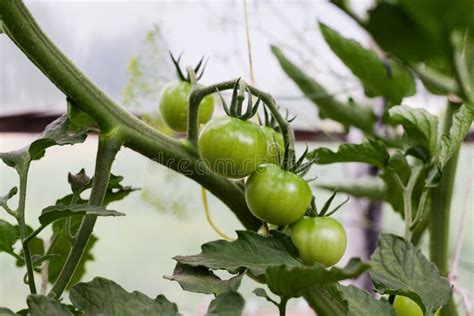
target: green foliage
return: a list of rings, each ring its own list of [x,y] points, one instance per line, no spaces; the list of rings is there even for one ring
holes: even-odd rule
[[[39,220],[42,226],[46,226],[57,220],[73,216],[96,215],[94,216],[124,216],[125,214],[112,210],[107,210],[105,207],[89,205],[81,204],[74,204],[70,205],[56,204],[57,205],[50,206],[42,210]]]
[[[16,242],[19,238],[19,235],[18,228],[8,222],[1,219],[0,220],[0,252],[5,252],[9,254],[14,254],[14,249],[13,247]]]
[[[399,104],[404,97],[413,95],[416,91],[415,82],[411,73],[399,63],[393,60],[381,60],[374,51],[362,47],[358,42],[344,38],[337,32],[324,24],[320,24],[321,31],[326,41],[332,50],[351,71],[359,78],[363,85],[365,90],[365,94],[369,97],[383,96],[389,100],[394,104]]]
[[[194,266],[202,266],[212,270],[223,269],[233,274],[242,272],[246,269],[256,277],[263,276],[267,268],[271,266],[278,266],[284,264],[289,267],[303,265],[298,256],[298,251],[288,236],[278,231],[272,231],[272,236],[267,238],[250,231],[237,231],[238,239],[232,242],[221,240],[210,242],[203,245],[201,254],[190,256],[178,256],[173,258],[179,263]]]
[[[390,304],[386,301],[382,299],[378,300],[374,299],[371,294],[354,286],[350,285],[351,286],[341,286],[339,287],[343,294],[343,296],[347,302],[348,306],[348,316],[369,315],[374,315],[395,316],[396,314],[394,310]]]
[[[46,296],[38,295],[29,295],[27,299],[27,304],[29,309],[28,311],[28,315],[35,316],[42,316],[46,315],[51,316],[63,316],[74,315],[74,314],[67,305],[63,304],[56,300],[52,298]]]
[[[337,281],[354,278],[366,271],[370,266],[364,263],[359,259],[352,258],[344,268],[333,267],[328,270],[322,265],[318,264],[311,266],[306,266],[288,267],[284,265],[278,266],[271,266],[266,269],[265,279],[270,290],[277,295],[288,298],[293,297],[299,297],[303,295],[305,291],[315,285],[337,282]]]
[[[84,311],[86,315],[96,315],[100,314],[111,315],[144,315],[161,315],[166,316],[179,315],[177,305],[168,301],[162,294],[152,299],[142,293],[135,291],[130,293],[114,282],[106,279],[98,277],[87,283],[80,283],[71,288],[70,295],[70,300],[74,305]]]
[[[407,296],[417,303],[427,315],[433,315],[439,307],[444,306],[448,301],[452,293],[452,289],[447,279],[441,276],[437,267],[426,259],[419,249],[415,247],[409,242],[400,237],[389,234],[382,234],[379,239],[379,246],[371,257],[372,263],[372,268],[370,272],[376,291],[382,294],[391,294]]]
[[[272,52],[277,58],[284,71],[295,83],[306,96],[318,107],[320,117],[334,120],[340,123],[345,127],[354,126],[368,134],[372,134],[375,122],[375,116],[371,109],[367,107],[350,103],[342,103],[330,95],[323,86],[305,73],[287,58],[280,49],[276,47],[272,47]]]
[[[382,168],[385,166],[389,159],[389,155],[387,151],[386,146],[382,141],[368,139],[360,144],[346,144],[340,145],[337,152],[334,152],[326,148],[319,148],[315,150],[308,155],[309,159],[314,158],[317,164],[328,164],[340,162],[356,162],[367,163]]]
[[[393,124],[399,124],[404,127],[407,146],[410,152],[420,153],[420,148],[423,153],[416,155],[419,157],[428,162],[429,162],[431,157],[436,154],[438,139],[438,118],[421,108],[413,108],[408,106],[400,105],[392,108],[388,110],[389,122]]]
[[[208,310],[206,314],[208,316],[238,316],[242,315],[243,310],[245,302],[242,296],[238,293],[234,291],[228,291],[218,295],[210,304]]]
[[[237,291],[240,285],[243,275],[242,273],[227,280],[222,280],[211,271],[203,266],[193,266],[177,263],[172,276],[166,276],[163,278],[178,282],[183,289],[183,290],[198,293],[219,295],[219,294],[230,291]]]

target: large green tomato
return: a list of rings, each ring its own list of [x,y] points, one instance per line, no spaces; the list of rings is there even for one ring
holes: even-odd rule
[[[188,99],[192,89],[191,83],[184,81],[174,81],[166,84],[161,93],[159,106],[161,115],[166,124],[172,129],[176,131],[185,132],[187,129],[189,103]],[[206,123],[211,118],[214,107],[214,99],[212,95],[207,95],[201,102],[199,109],[199,123]]]
[[[272,128],[266,126],[262,128],[265,134],[266,139],[267,143],[267,147],[266,162],[275,164],[279,164],[279,159],[277,158],[283,159],[284,151],[284,142],[282,134],[277,132]]]
[[[342,257],[346,249],[347,241],[346,233],[344,227],[335,219],[328,217],[304,217],[291,226],[291,237],[296,247],[298,248],[300,256],[305,264],[311,265],[317,262],[329,267],[337,263]]]
[[[304,179],[293,173],[282,169],[278,166],[274,164],[263,164],[251,175],[247,181],[245,189],[245,196],[247,204],[252,213],[258,218],[268,223],[278,225],[288,225],[302,218],[310,205],[312,198],[312,193],[308,184]]]
[[[249,121],[241,120],[237,118],[225,116],[213,120],[206,124],[201,133],[198,144],[200,156],[210,169],[221,175],[232,178],[242,178],[247,176],[254,172],[258,165],[265,161],[266,149],[266,143],[265,136],[261,128],[257,125]]]

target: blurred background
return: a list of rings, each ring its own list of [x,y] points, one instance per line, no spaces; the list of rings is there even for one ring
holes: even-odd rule
[[[201,83],[212,83],[238,77],[249,78],[249,70],[242,0],[188,1],[64,1],[25,1],[42,28],[69,58],[117,102],[136,114],[145,116],[161,127],[157,112],[159,92],[163,85],[176,77],[168,52],[183,53],[183,65],[195,65],[203,55],[210,59]],[[193,315],[204,313],[212,297],[182,291],[177,283],[163,279],[162,275],[171,275],[174,267],[172,256],[199,253],[201,244],[219,238],[206,222],[200,196],[200,187],[194,182],[127,149],[121,149],[112,172],[124,176],[124,184],[142,188],[122,201],[113,203],[110,208],[126,213],[126,217],[101,219],[95,229],[98,240],[91,251],[95,259],[88,262],[83,280],[89,280],[98,275],[112,279],[128,290],[139,290],[152,297],[160,294],[177,303],[183,313]],[[366,47],[373,47],[370,38],[351,20],[327,1],[254,1],[248,0],[248,15],[256,86],[273,94],[278,103],[296,117],[293,123],[298,138],[297,151],[302,152],[307,144],[311,149],[319,146],[336,147],[344,139],[342,127],[333,122],[320,119],[316,108],[284,74],[270,50],[270,44],[278,46],[309,73],[326,87],[330,94],[341,99],[354,98],[364,100],[363,88],[357,80],[331,52],[317,28],[320,21],[337,30],[344,36],[356,39]],[[31,142],[47,123],[65,111],[65,96],[46,79],[6,36],[0,36],[0,152],[19,149]],[[33,163],[30,173],[27,207],[27,220],[35,228],[40,211],[68,192],[67,172],[77,173],[83,167],[90,176],[93,172],[97,138],[91,135],[85,143],[69,147],[47,149],[46,159]],[[350,236],[347,257],[358,256],[367,257],[373,244],[373,236],[379,231],[402,233],[402,218],[387,205],[371,205],[365,200],[352,199],[336,216],[346,225]],[[16,267],[13,258],[2,254],[0,258],[0,306],[22,309],[28,286],[18,283],[25,271]],[[462,209],[474,161],[474,145],[471,137],[461,150],[454,193],[451,241],[454,250]],[[349,165],[315,166],[310,173],[319,179],[312,185],[319,203],[324,203],[330,193],[316,187],[318,182],[342,180],[369,172],[365,166]],[[469,232],[464,240],[460,268],[460,281],[469,293],[474,292],[474,239]],[[210,210],[217,225],[228,234],[242,227],[222,203],[210,195]],[[251,293],[256,284],[245,278],[242,291],[246,299],[246,314],[251,315],[274,314],[274,308]],[[436,115],[443,110],[445,99],[428,94],[419,82],[417,96],[404,99],[404,104],[425,108]],[[14,170],[0,164],[0,194],[18,184]],[[304,301],[292,300],[291,313],[299,315],[312,314]],[[373,3],[368,0],[353,1],[355,11],[362,15]],[[474,216],[469,214],[467,228],[474,227]],[[0,213],[0,218],[9,221],[7,213]],[[363,278],[356,281],[368,287]],[[40,236],[49,235],[47,229]]]

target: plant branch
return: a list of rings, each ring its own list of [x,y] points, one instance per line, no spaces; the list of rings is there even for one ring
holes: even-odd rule
[[[89,200],[89,205],[101,206],[105,196],[111,171],[111,167],[116,155],[123,143],[122,137],[113,130],[106,134],[100,134],[96,162],[95,173],[93,181],[92,188]],[[58,299],[69,283],[83,255],[96,221],[97,215],[86,215],[83,219],[76,237],[72,245],[70,252],[62,269],[56,281],[48,295]]]
[[[246,205],[243,190],[237,185],[231,181],[211,172],[205,164],[199,161],[197,151],[186,143],[172,139],[158,132],[126,111],[115,103],[83,74],[50,40],[42,31],[24,5],[23,1],[11,0],[1,0],[0,5],[1,17],[5,32],[25,54],[61,91],[74,101],[74,106],[87,113],[96,120],[102,130],[113,128],[119,129],[124,139],[126,146],[155,161],[181,173],[195,180],[227,205],[247,229],[257,230],[261,222],[253,216]]]
[[[25,244],[24,241],[26,237],[27,229],[26,231],[25,215],[26,197],[27,183],[27,179],[29,168],[29,161],[23,171],[19,173],[20,180],[19,187],[19,200],[18,207],[16,212],[19,229],[19,233],[22,244],[24,259],[26,265],[27,271],[27,279],[31,294],[37,294],[35,283],[34,274],[34,270],[30,250],[28,244]]]

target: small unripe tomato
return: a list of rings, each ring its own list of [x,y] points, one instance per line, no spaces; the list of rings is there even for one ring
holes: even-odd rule
[[[418,304],[414,301],[408,297],[404,296],[397,295],[395,298],[393,305],[394,308],[397,316],[423,316],[424,314]],[[440,314],[440,309],[438,309],[435,314],[435,316],[439,316]]]
[[[307,182],[299,176],[291,172],[283,170],[278,166],[274,164],[263,164],[251,175],[247,181],[245,189],[245,197],[248,207],[255,216],[265,222],[276,225],[287,225],[292,223],[303,217],[311,202],[312,198],[312,192]]]
[[[279,159],[277,158],[283,159],[284,151],[284,142],[282,134],[276,131],[272,128],[267,126],[262,127],[265,134],[267,145],[266,162],[275,164],[279,165]]]
[[[335,219],[328,217],[304,217],[297,222],[291,225],[291,235],[293,242],[298,249],[301,258],[306,265],[311,265],[317,262],[322,264],[327,267],[334,265],[343,257],[347,244],[347,237],[344,227]]]
[[[187,130],[189,103],[189,96],[192,90],[192,86],[191,83],[184,81],[172,81],[163,88],[160,98],[159,105],[161,116],[168,126],[175,131],[184,132]],[[214,107],[214,99],[212,95],[207,95],[201,102],[199,109],[199,123],[202,124],[208,122],[212,115]]]
[[[200,135],[198,144],[200,156],[210,169],[219,174],[231,178],[242,178],[247,176],[254,172],[258,165],[265,161],[266,147],[265,135],[259,126],[249,121],[246,121],[233,117],[224,116],[211,121],[205,125]]]

